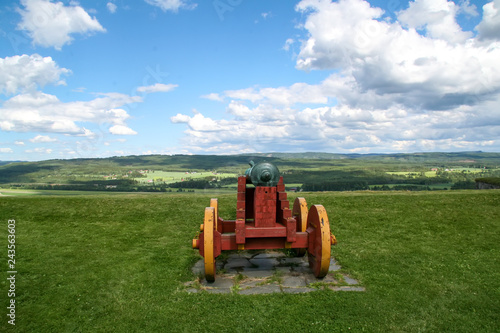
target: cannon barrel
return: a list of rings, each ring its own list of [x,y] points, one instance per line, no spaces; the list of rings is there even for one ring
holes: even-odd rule
[[[245,174],[247,178],[247,182],[251,182],[255,186],[275,186],[279,183],[280,176],[278,168],[274,164],[267,162],[260,162],[256,164],[252,161],[250,163],[250,168],[246,170]]]

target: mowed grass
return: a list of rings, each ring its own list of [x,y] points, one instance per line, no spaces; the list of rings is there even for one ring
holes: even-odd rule
[[[16,332],[214,332],[256,331],[260,332],[500,332],[500,191],[494,191],[299,193],[311,204],[324,204],[339,244],[331,250],[345,271],[366,287],[367,292],[344,292],[322,291],[296,295],[278,294],[247,296],[184,292],[183,283],[194,279],[190,268],[199,258],[190,241],[202,223],[204,207],[209,204],[210,195],[145,194],[1,197],[0,212],[4,227],[0,228],[0,247],[3,252],[0,311],[0,331],[15,331],[7,323],[6,311],[7,303],[7,219],[16,219]],[[220,215],[225,218],[235,218],[236,194],[219,195]]]

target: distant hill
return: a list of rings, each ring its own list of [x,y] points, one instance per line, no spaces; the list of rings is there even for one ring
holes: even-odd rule
[[[34,162],[0,162],[0,184],[30,184],[34,186],[46,184],[61,185],[93,186],[100,182],[107,182],[111,179],[132,185],[131,175],[140,173],[145,170],[188,173],[209,171],[215,173],[243,174],[251,160],[274,162],[285,177],[285,182],[293,184],[318,183],[326,181],[345,182],[358,181],[362,186],[382,184],[419,184],[427,186],[431,180],[452,184],[461,181],[470,181],[472,174],[455,175],[441,174],[433,179],[425,178],[425,172],[435,169],[449,170],[464,168],[473,168],[478,177],[497,177],[500,170],[500,153],[487,153],[478,151],[472,152],[394,154],[339,154],[316,152],[292,153],[272,153],[229,155],[145,155],[96,158],[57,159]],[[388,175],[387,172],[398,172],[404,175]],[[412,172],[412,176],[405,175]],[[155,178],[152,173],[151,178]]]
[[[17,161],[0,161],[0,166],[9,164],[14,163],[24,162],[19,160]]]

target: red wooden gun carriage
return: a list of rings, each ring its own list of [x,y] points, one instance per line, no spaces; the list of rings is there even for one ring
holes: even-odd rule
[[[205,208],[204,222],[200,227],[201,232],[197,238],[193,240],[193,248],[199,249],[200,255],[204,257],[205,279],[210,282],[215,281],[216,269],[216,258],[225,250],[288,249],[295,249],[296,255],[303,255],[307,252],[310,267],[316,277],[323,278],[329,271],[331,252],[331,245],[336,244],[335,236],[330,233],[330,227],[328,218],[325,208],[321,205],[314,205],[308,210],[306,199],[300,197],[295,199],[292,209],[290,209],[285,186],[277,168],[273,164],[264,162],[256,164],[250,162],[252,167],[247,170],[244,176],[238,177],[238,186],[236,220],[223,220],[218,213],[218,199],[211,199],[210,206]]]

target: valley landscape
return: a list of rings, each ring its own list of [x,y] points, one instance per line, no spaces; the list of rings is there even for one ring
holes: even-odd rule
[[[138,192],[155,192],[224,190],[235,191],[238,175],[243,175],[250,161],[267,161],[276,164],[281,172],[288,188],[295,191],[400,190],[413,190],[475,189],[475,179],[500,177],[500,153],[464,152],[457,153],[379,154],[364,155],[360,154],[296,153],[275,153],[244,155],[150,155],[115,157],[99,159],[48,160],[37,162],[18,162],[0,166],[0,189],[43,190],[68,190]]]

